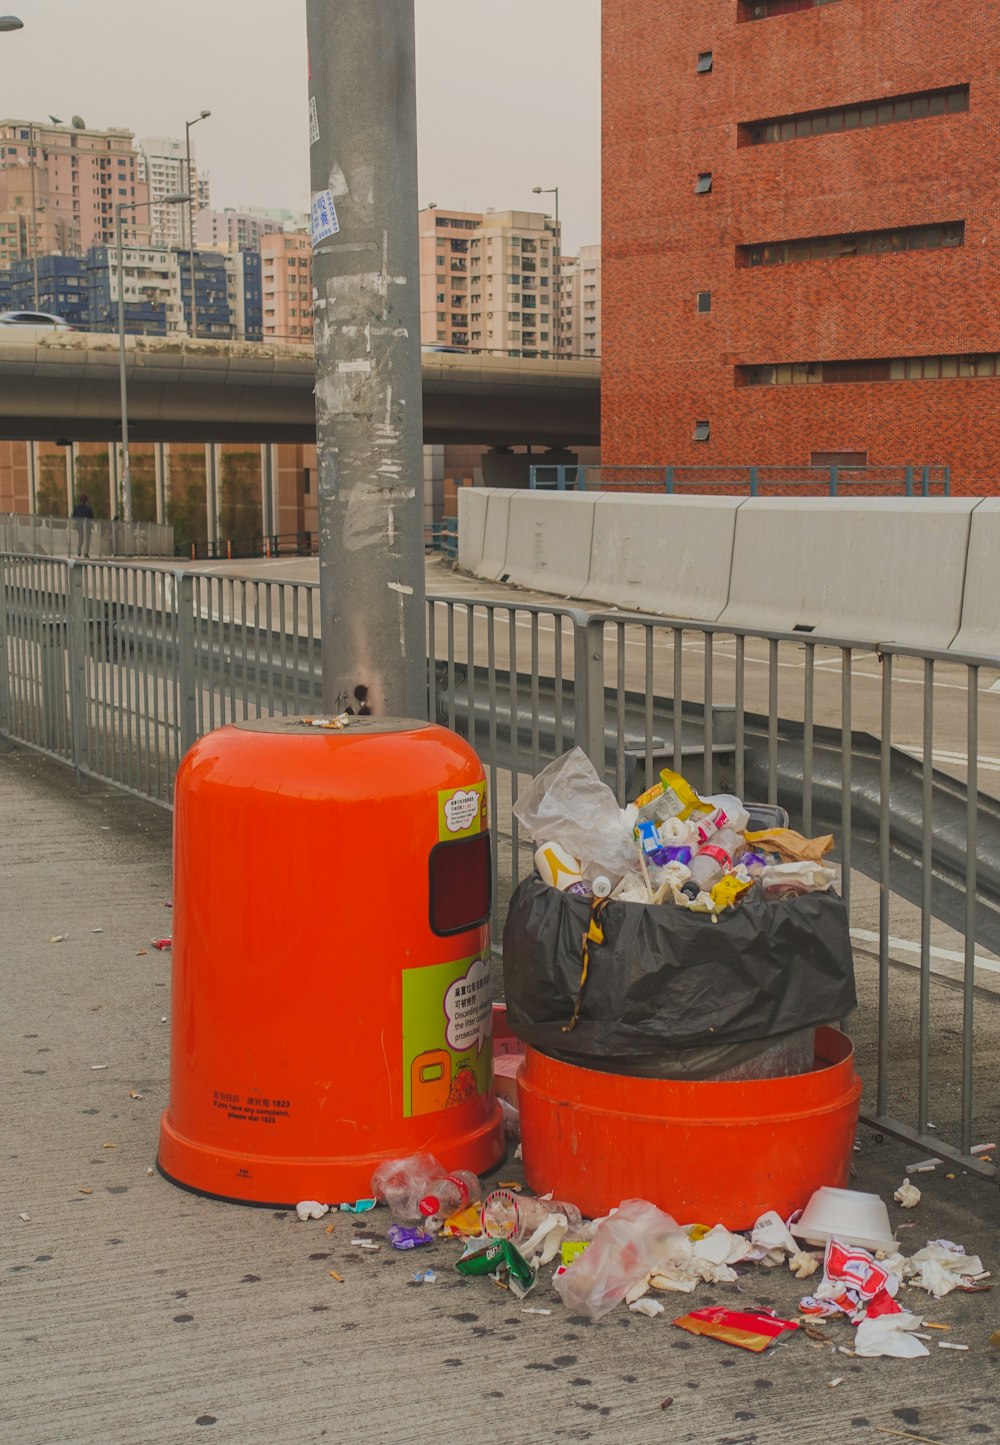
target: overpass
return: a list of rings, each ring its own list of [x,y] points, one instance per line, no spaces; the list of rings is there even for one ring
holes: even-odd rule
[[[314,389],[315,373],[313,347],[278,343],[130,337],[126,339],[130,437],[137,441],[308,443],[315,442]],[[600,444],[600,362],[596,360],[553,360],[425,351],[422,356],[424,436],[425,443],[484,443],[494,445],[584,446]],[[118,334],[43,331],[35,328],[0,327],[0,440],[114,441],[120,433]]]

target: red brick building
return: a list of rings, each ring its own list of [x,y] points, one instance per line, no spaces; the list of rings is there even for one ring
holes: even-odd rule
[[[602,455],[605,464],[799,465],[830,460],[951,465],[953,491],[997,492],[1000,480],[1000,0],[603,0],[603,260],[604,298]]]

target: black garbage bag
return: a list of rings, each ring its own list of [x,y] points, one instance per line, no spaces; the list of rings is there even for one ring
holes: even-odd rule
[[[590,945],[589,971],[577,1023],[566,1033],[580,989],[582,938],[590,922],[590,903],[545,885],[534,872],[514,891],[502,939],[507,1019],[517,1036],[530,1045],[567,1062],[617,1072],[662,1077],[704,1077],[716,1074],[782,1036],[847,1017],[857,1005],[848,913],[842,899],[831,890],[767,901],[757,887],[713,923],[709,916],[674,906],[608,903],[600,917],[605,942]]]

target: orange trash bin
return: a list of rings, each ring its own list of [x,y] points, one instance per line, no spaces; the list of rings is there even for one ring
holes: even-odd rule
[[[341,729],[286,717],[225,726],[197,742],[181,763],[176,782],[170,1101],[161,1121],[158,1167],[171,1181],[202,1193],[242,1202],[289,1205],[306,1198],[337,1204],[369,1195],[372,1171],[382,1159],[430,1150],[447,1167],[486,1172],[504,1156],[502,1115],[493,1093],[489,930],[491,864],[485,774],[469,744],[442,727],[415,721],[361,717]]]
[[[855,1071],[852,1041],[835,1028],[817,1029],[815,1067],[807,1073],[773,1078],[721,1081],[664,1080],[622,1075],[570,1065],[528,1047],[517,1079],[525,1178],[533,1192],[573,1201],[589,1217],[601,1217],[630,1196],[647,1199],[683,1223],[723,1224],[731,1230],[746,1230],[769,1208],[785,1217],[805,1205],[815,1189],[823,1185],[848,1186],[862,1085]]]

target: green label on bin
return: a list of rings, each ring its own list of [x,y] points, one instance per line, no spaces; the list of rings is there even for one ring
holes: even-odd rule
[[[451,841],[475,835],[485,830],[487,823],[487,800],[485,779],[464,788],[438,790],[438,824],[440,841]]]
[[[487,1092],[492,1083],[492,994],[488,962],[480,954],[445,963],[402,970],[403,1074],[403,1114],[408,1117],[430,1113],[459,1105]]]

